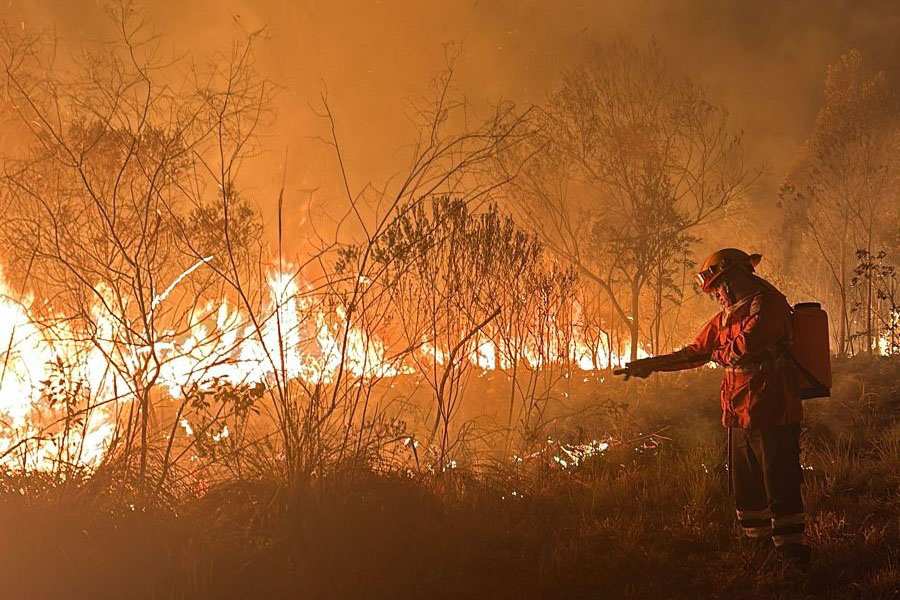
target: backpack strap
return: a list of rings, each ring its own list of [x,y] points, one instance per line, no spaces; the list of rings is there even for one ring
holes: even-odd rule
[[[812,373],[801,364],[787,346],[782,346],[785,355],[789,357],[793,363],[811,386],[812,389],[800,394],[802,399],[811,398],[830,396],[830,390]]]

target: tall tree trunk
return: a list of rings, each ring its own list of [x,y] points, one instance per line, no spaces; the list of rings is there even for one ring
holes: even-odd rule
[[[839,285],[840,309],[840,324],[839,329],[838,352],[839,356],[847,356],[848,320],[846,285],[846,267],[845,244],[843,239],[840,246],[841,250],[840,259],[840,280]]]
[[[661,342],[661,327],[663,315],[663,270],[662,261],[657,264],[657,275],[655,305],[654,338],[652,342],[652,350],[653,354],[660,354],[663,350]]]
[[[869,264],[866,271],[867,285],[866,318],[866,354],[872,354],[874,342],[873,323],[873,265]],[[870,253],[867,260],[871,263],[872,257]]]
[[[614,330],[619,329],[615,326],[616,320],[616,314],[614,305],[611,302],[610,307],[610,328],[607,339],[608,340],[607,357],[607,368],[610,373],[616,368],[614,357],[618,357],[618,350],[617,343],[614,351],[614,345],[615,343],[613,335],[617,332]]]
[[[143,508],[147,508],[147,488],[146,484],[147,472],[148,444],[149,404],[149,391],[145,389],[141,391],[140,400],[140,434],[141,446],[139,460],[139,474],[138,485],[140,500]]]
[[[870,210],[868,214],[869,218],[866,224],[866,254],[867,258],[866,271],[867,296],[866,301],[866,354],[873,354],[875,343],[875,336],[873,318],[874,307],[873,306],[874,301],[873,297],[874,273],[876,269],[875,258],[873,254],[873,231],[874,227],[873,218],[873,211]]]
[[[639,277],[634,277],[631,282],[631,313],[629,321],[629,329],[631,346],[630,351],[630,360],[633,361],[637,360],[638,356],[639,320],[639,298],[641,287]]]

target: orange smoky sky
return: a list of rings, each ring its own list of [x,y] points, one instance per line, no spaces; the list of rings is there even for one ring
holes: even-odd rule
[[[640,43],[654,36],[660,41],[674,69],[706,85],[712,97],[727,108],[756,156],[770,161],[772,181],[779,178],[807,135],[820,101],[825,67],[852,46],[861,49],[871,61],[887,71],[895,85],[900,68],[900,3],[889,0],[866,2],[846,0],[753,1],[587,0],[149,0],[138,5],[173,48],[202,56],[227,49],[239,30],[265,26],[267,35],[259,47],[259,69],[282,86],[275,102],[277,121],[266,133],[265,152],[245,174],[244,185],[271,222],[287,153],[285,201],[287,225],[303,222],[303,203],[339,201],[334,154],[317,138],[328,131],[314,110],[326,88],[354,188],[383,180],[403,165],[402,145],[410,143],[414,133],[407,117],[409,99],[426,94],[428,81],[442,68],[445,42],[456,42],[464,49],[457,63],[457,87],[476,103],[509,100],[523,104],[542,101],[558,80],[560,71],[576,62],[591,34],[601,40],[627,35]],[[22,27],[55,30],[62,50],[111,36],[98,0],[2,0],[7,19]]]

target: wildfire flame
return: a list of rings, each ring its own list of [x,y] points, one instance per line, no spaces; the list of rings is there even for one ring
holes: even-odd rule
[[[340,368],[358,380],[414,373],[412,366],[388,357],[386,345],[379,337],[358,327],[346,328],[346,316],[341,309],[327,311],[302,289],[293,273],[274,271],[268,279],[269,311],[258,330],[241,310],[225,301],[208,303],[192,313],[185,334],[178,340],[162,334],[153,348],[136,346],[125,341],[122,323],[100,301],[94,306],[92,317],[97,329],[89,336],[75,334],[62,317],[48,324],[44,318],[39,323],[31,317],[32,298],[17,299],[0,276],[0,458],[0,463],[11,468],[51,470],[62,461],[87,467],[100,463],[115,431],[118,405],[134,400],[137,392],[127,376],[148,363],[152,371],[143,374],[174,399],[182,398],[187,390],[211,387],[223,381],[235,384],[266,384],[276,376],[319,384],[331,384]],[[526,341],[520,344],[520,356],[535,370],[552,361],[566,361],[583,370],[606,368],[619,359],[615,353],[575,337],[562,347],[563,335],[551,335],[550,352]],[[466,360],[483,371],[509,368],[512,360],[486,329],[476,335]],[[65,421],[66,403],[74,395],[86,401],[88,408],[78,421],[78,432],[67,431],[65,439],[50,426]],[[425,339],[415,352],[441,366],[446,362],[448,351]],[[154,311],[179,281],[203,264],[201,260],[154,301]],[[190,422],[182,418],[179,423],[187,435],[195,434]],[[152,350],[160,359],[142,363],[142,357]],[[96,286],[101,297],[112,292],[101,283]],[[220,439],[229,436],[226,429],[215,435]]]

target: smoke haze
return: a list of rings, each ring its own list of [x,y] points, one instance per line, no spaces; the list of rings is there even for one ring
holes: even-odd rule
[[[322,119],[314,113],[326,89],[354,188],[384,179],[403,165],[401,148],[414,134],[407,117],[410,99],[427,93],[427,83],[444,65],[444,43],[459,43],[464,51],[457,63],[457,87],[476,103],[509,100],[522,104],[542,101],[558,80],[560,71],[577,61],[590,35],[605,41],[625,34],[640,43],[655,35],[676,70],[706,85],[713,99],[727,108],[756,158],[769,160],[771,169],[758,194],[771,198],[776,183],[808,134],[820,102],[824,69],[845,51],[856,46],[896,84],[900,68],[900,4],[889,1],[805,0],[798,2],[697,0],[689,3],[660,0],[584,2],[570,0],[418,1],[409,0],[327,1],[247,0],[187,1],[161,0],[145,3],[149,20],[174,48],[199,56],[225,50],[240,31],[266,27],[266,38],[259,47],[259,68],[283,87],[276,98],[277,122],[266,134],[266,154],[254,163],[244,182],[270,222],[287,151],[286,206],[303,207],[312,195],[318,203],[330,203],[338,192],[334,155],[317,137],[327,133]],[[23,28],[53,28],[64,51],[113,34],[97,0],[7,0],[6,19]],[[304,219],[302,209],[287,214],[288,224]]]

